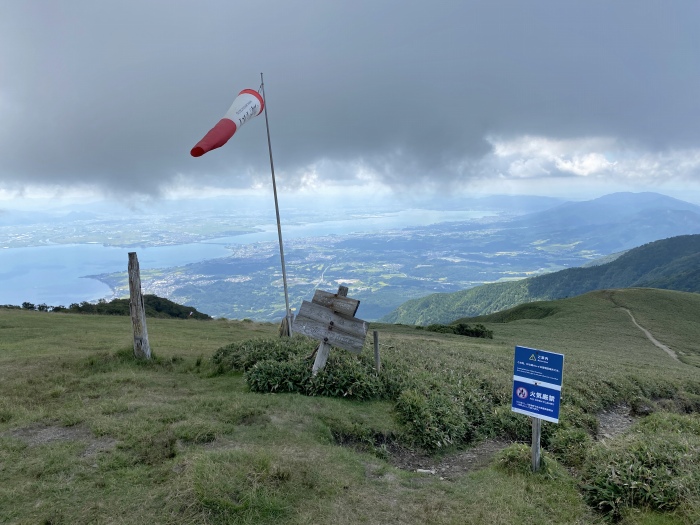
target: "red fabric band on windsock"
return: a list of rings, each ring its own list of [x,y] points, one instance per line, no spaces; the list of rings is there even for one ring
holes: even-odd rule
[[[264,105],[264,101],[262,97],[258,92],[251,89],[244,89],[238,95],[224,117],[193,147],[190,154],[194,157],[199,157],[208,152],[224,145],[236,132],[244,123],[258,115],[263,111]]]
[[[194,157],[199,157],[207,152],[222,146],[235,134],[237,127],[233,121],[227,118],[222,118],[195,146],[191,151],[191,155]]]

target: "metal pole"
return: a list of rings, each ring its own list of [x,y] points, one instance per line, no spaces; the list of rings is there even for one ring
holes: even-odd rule
[[[280,253],[284,291],[287,323],[289,335],[292,336],[292,320],[291,311],[289,305],[288,291],[286,273],[283,245],[281,225],[276,186],[275,176],[268,117],[268,103],[265,94],[263,76],[261,71],[261,86],[264,104],[264,108],[269,154],[276,215]]]
[[[540,467],[540,462],[541,450],[540,446],[541,438],[541,419],[534,417],[532,419],[532,471],[537,472]]]

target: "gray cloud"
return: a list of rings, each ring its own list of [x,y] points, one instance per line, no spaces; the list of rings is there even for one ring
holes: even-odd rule
[[[488,137],[544,136],[559,139],[605,136],[644,152],[697,147],[700,136],[700,65],[698,61],[700,5],[694,3],[629,1],[611,2],[474,2],[352,1],[164,2],[103,2],[84,1],[4,3],[0,9],[0,186],[96,184],[113,193],[155,193],[179,179],[241,187],[268,173],[264,122],[262,116],[245,126],[228,145],[195,160],[188,151],[225,112],[239,89],[258,87],[260,71],[264,71],[275,162],[289,185],[308,165],[321,162],[365,166],[390,185],[403,185],[413,180],[449,180],[473,176],[468,167],[493,151]],[[324,173],[327,178],[352,176],[350,168]]]

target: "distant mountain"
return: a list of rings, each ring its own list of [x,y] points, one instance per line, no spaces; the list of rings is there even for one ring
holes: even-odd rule
[[[656,211],[662,215],[670,211],[700,213],[700,206],[683,201],[657,193],[647,192],[634,193],[630,192],[618,192],[587,201],[577,202],[568,202],[542,212],[529,215],[525,220],[529,225],[559,223],[585,225],[608,224],[613,222],[628,223],[634,219],[640,218],[640,214],[647,215]]]
[[[504,211],[510,214],[516,215],[536,212],[549,209],[559,205],[563,204],[563,200],[557,198],[527,195],[493,195],[483,197],[475,198],[472,202],[475,208],[486,210]],[[456,209],[463,209],[464,205],[464,198],[446,199],[447,203]]]
[[[574,240],[590,249],[603,253],[612,253],[627,250],[655,240],[681,235],[700,233],[700,206],[656,193],[645,192],[639,193],[621,192],[582,202],[568,202],[541,212],[529,214],[510,221],[511,228],[521,229],[526,237],[544,238],[551,237],[562,242]]]
[[[427,297],[406,302],[381,320],[389,323],[414,324],[448,323],[464,317],[473,317],[511,308],[523,303],[564,298],[578,295],[598,289],[637,287],[659,288],[689,292],[700,292],[700,235],[685,235],[652,242],[626,252],[611,262],[602,265],[568,269],[548,274],[512,282],[495,283],[449,294],[434,294]]]
[[[33,211],[11,210],[0,209],[0,226],[9,226],[30,225],[48,223],[57,223],[55,222],[66,223],[84,220],[93,220],[98,217],[95,213],[76,211],[64,213]]]

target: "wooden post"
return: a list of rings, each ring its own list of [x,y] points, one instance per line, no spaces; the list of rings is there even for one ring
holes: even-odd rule
[[[541,439],[541,424],[542,420],[533,416],[532,421],[532,471],[536,472],[540,469],[541,449],[540,445]]]
[[[327,336],[319,345],[314,363],[312,369],[312,376],[316,376],[319,370],[324,369],[330,350],[331,346],[328,341]],[[338,289],[337,295],[341,297],[347,297],[349,288],[341,285]]]
[[[312,369],[312,376],[316,376],[319,370],[324,369],[330,351],[331,345],[327,342],[327,338],[319,344],[319,345],[314,363]]]
[[[291,332],[289,322],[289,318],[290,317],[286,316],[282,319],[281,324],[279,330],[279,336],[282,337],[286,337],[291,336]]]
[[[375,368],[377,373],[381,373],[381,364],[379,350],[379,335],[377,330],[373,331],[374,343]]]
[[[129,260],[128,271],[130,294],[130,310],[134,335],[134,356],[139,359],[143,358],[147,359],[151,359],[151,351],[148,339],[145,310],[141,288],[140,271],[136,252],[129,252],[128,255]]]

